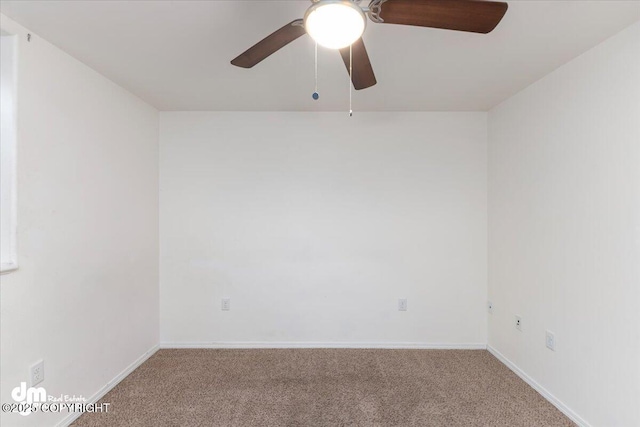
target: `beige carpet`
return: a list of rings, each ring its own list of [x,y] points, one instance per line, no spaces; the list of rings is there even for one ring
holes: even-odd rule
[[[324,349],[239,350],[198,350],[161,350],[131,374],[101,400],[111,403],[108,413],[84,414],[73,426],[408,426],[573,426],[568,419],[488,352],[483,350],[378,350]]]

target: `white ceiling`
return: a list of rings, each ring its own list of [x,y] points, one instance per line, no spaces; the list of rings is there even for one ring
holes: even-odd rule
[[[161,110],[296,111],[335,111],[348,109],[348,76],[338,53],[321,49],[319,56],[321,100],[313,102],[311,95],[314,90],[313,42],[306,35],[250,70],[232,67],[229,61],[262,38],[291,20],[302,17],[309,1],[60,1],[43,1],[1,1],[0,11],[61,48]],[[488,110],[551,71],[640,19],[640,1],[557,1],[510,1],[507,14],[494,32],[484,35],[404,26],[369,23],[364,37],[379,85],[354,93],[354,109],[362,111],[467,111]]]

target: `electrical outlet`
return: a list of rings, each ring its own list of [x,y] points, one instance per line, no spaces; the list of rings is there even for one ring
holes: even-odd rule
[[[40,383],[44,380],[44,362],[45,361],[41,360],[36,363],[30,367],[30,385],[31,387],[35,386]]]
[[[230,298],[222,298],[221,303],[221,310],[224,311],[230,311]]]
[[[522,321],[521,317],[516,315],[515,318],[515,326],[517,330],[521,331],[522,329]]]
[[[487,304],[487,309],[489,314],[493,314],[493,305],[491,301],[488,301]]]
[[[398,300],[398,310],[401,311],[407,311],[407,300],[406,298],[402,298]]]
[[[553,351],[555,351],[555,334],[548,330],[546,332],[546,347]]]

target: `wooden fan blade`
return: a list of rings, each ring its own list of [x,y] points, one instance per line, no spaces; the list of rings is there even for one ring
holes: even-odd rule
[[[380,17],[384,20],[384,23],[409,25],[481,33],[485,34],[491,32],[498,24],[506,13],[508,7],[508,3],[477,0],[388,0],[381,5]]]
[[[265,38],[231,61],[233,65],[244,68],[251,68],[269,56],[306,33],[306,31],[303,25],[303,20],[299,19],[286,25]]]
[[[361,38],[352,44],[352,82],[356,90],[366,89],[367,88],[373,86],[377,83],[363,40]],[[348,72],[350,68],[350,50],[348,46],[347,48],[340,49],[340,53],[345,64]]]

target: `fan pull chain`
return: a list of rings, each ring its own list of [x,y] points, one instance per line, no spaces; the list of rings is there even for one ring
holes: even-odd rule
[[[315,89],[313,94],[312,97],[315,101],[319,99],[318,86],[318,44],[316,41],[315,46],[315,60],[314,58],[315,66]]]
[[[350,63],[349,70],[349,116],[351,117],[353,116],[352,103],[352,73],[353,69],[352,50],[352,45],[350,45],[349,48]]]

